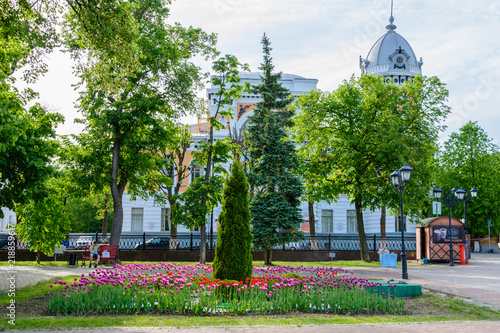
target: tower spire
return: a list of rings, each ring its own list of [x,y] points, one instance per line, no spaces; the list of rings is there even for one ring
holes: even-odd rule
[[[389,20],[389,25],[386,26],[386,29],[389,30],[394,30],[398,27],[394,24],[393,25],[394,20],[393,13],[393,0],[391,0],[391,14]]]

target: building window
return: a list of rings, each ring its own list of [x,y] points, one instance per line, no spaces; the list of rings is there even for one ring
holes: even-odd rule
[[[401,232],[401,228],[400,227],[401,225],[400,220],[401,222],[400,215],[396,215],[398,216],[395,216],[395,232]],[[406,217],[403,222],[404,227],[404,231],[407,232]]]
[[[191,176],[191,182],[193,182],[196,178],[201,177],[202,173],[202,168],[200,167],[195,167],[192,169]]]
[[[132,208],[131,223],[131,231],[143,231],[143,208]]]
[[[170,223],[171,225],[170,216],[170,208],[161,208],[161,231],[170,231]]]
[[[347,210],[347,233],[357,233],[357,224],[356,211],[354,210]]]
[[[333,210],[322,210],[321,222],[322,224],[322,232],[325,233],[332,233],[333,231]]]

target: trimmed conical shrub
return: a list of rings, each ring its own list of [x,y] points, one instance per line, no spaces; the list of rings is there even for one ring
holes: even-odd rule
[[[219,216],[219,226],[217,230],[217,242],[213,267],[213,274],[214,278],[224,280],[230,280],[245,281],[246,278],[251,278],[253,268],[252,263],[251,246],[253,239],[250,227],[250,215],[248,194],[249,192],[249,186],[242,165],[235,159],[232,166],[230,175],[226,182],[223,192],[223,197],[222,210]]]

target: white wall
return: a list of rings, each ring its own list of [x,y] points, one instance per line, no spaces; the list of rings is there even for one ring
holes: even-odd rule
[[[131,232],[132,208],[143,208],[143,232],[161,232],[161,208],[169,208],[168,204],[165,206],[161,206],[155,205],[153,199],[144,200],[137,197],[133,202],[129,194],[125,193],[122,200],[123,206],[123,223],[122,232]],[[177,227],[178,233],[186,232],[190,232],[184,226],[180,225]]]
[[[355,210],[355,206],[348,199],[346,195],[341,195],[336,203],[329,203],[322,201],[314,204],[314,208],[316,233],[320,234],[322,231],[322,224],[321,222],[322,210],[333,210],[333,233],[347,233],[347,210]],[[372,211],[366,209],[363,213],[363,218],[366,234],[380,234],[380,221],[381,211],[379,209]],[[395,226],[395,216],[390,214],[386,214],[386,232],[388,236],[392,233],[396,233]],[[306,202],[302,202],[302,214],[305,220],[308,220],[308,208]],[[416,233],[416,228],[414,223],[408,222],[406,232],[410,234]],[[357,236],[357,233],[352,234]]]
[[[9,223],[13,225],[16,225],[16,221],[17,221],[15,213],[4,207],[1,208],[1,209],[5,218],[0,219],[0,232],[7,232],[8,230],[6,228]]]
[[[148,232],[160,232],[161,228],[161,207],[156,207],[150,199],[149,201],[137,200],[131,203],[129,195],[124,195],[123,201],[124,211],[124,221],[123,232],[131,232],[131,209],[136,207],[139,208],[144,207],[144,214],[143,231]],[[333,233],[347,233],[347,210],[355,210],[354,205],[348,200],[347,196],[342,195],[336,203],[319,202],[314,205],[316,221],[316,229],[317,233],[321,233],[321,209],[329,209],[333,210]],[[307,91],[315,89],[318,81],[314,79],[297,78],[289,74],[283,74],[283,85],[291,90],[292,94],[297,96]],[[366,234],[380,233],[380,210],[372,211],[364,211],[364,220],[365,230]],[[261,101],[261,98],[252,94],[243,94],[241,99],[233,101],[232,107],[233,113],[237,113],[237,103],[257,103]],[[231,128],[240,128],[248,119],[252,113],[251,111],[244,114],[237,122],[235,115],[230,124]],[[242,76],[242,81],[248,81],[252,85],[256,85],[260,83],[258,73],[247,73]],[[395,216],[387,215],[386,222],[386,234],[395,233],[394,224]],[[213,134],[217,140],[229,135],[228,130],[222,130]],[[308,207],[306,202],[302,202],[302,214],[304,220],[308,220]],[[215,98],[214,94],[218,91],[218,87],[210,87],[207,91],[207,97]],[[220,207],[214,208],[214,230],[216,229],[216,225],[215,221],[220,213]],[[415,225],[409,224],[406,231],[410,233],[415,233]],[[210,102],[210,109],[213,115],[217,106]],[[186,228],[182,226],[178,226],[178,232],[189,232]],[[195,137],[195,141],[202,139],[204,136]],[[229,164],[223,166],[229,170]],[[195,149],[193,144],[192,149]]]

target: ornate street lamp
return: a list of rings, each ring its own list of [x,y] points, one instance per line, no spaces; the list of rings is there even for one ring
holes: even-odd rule
[[[464,219],[465,231],[467,232],[468,229],[466,212],[467,204],[470,200],[476,198],[478,193],[478,191],[474,186],[471,190],[467,191],[464,190],[464,195],[462,199],[459,198],[459,200],[463,201],[464,205]],[[466,244],[466,239],[464,236],[464,244]]]
[[[404,229],[404,224],[403,201],[403,191],[404,187],[410,179],[412,168],[405,164],[399,171],[397,170],[393,172],[390,176],[393,184],[400,193],[400,207],[401,211],[400,220],[401,240],[402,246],[401,258],[402,266],[402,279],[408,279],[406,254],[405,250]]]

